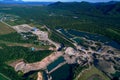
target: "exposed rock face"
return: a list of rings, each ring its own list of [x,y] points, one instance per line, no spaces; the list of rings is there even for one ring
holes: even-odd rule
[[[43,77],[41,72],[37,72],[39,73],[36,75],[38,75],[37,80],[43,80]]]
[[[66,54],[70,55],[74,55],[78,52],[71,47],[68,47],[65,51]]]

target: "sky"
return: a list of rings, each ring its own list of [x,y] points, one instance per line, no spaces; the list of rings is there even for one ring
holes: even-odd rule
[[[71,2],[75,1],[79,2],[83,1],[92,2],[102,2],[115,1],[120,1],[120,0],[22,0],[25,1],[37,1],[42,2],[40,1],[47,2],[52,2],[50,1],[55,2],[59,1],[64,2]]]

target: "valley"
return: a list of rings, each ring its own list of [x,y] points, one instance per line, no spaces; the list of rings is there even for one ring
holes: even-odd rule
[[[119,17],[120,19],[119,11],[116,10],[117,7],[120,3],[114,3],[116,11],[116,15],[114,15],[112,10],[108,12],[106,10],[101,11],[106,5],[109,8],[111,4],[107,5],[107,3],[98,6],[92,3],[83,2],[77,3],[78,2],[68,3],[57,2],[55,3],[43,6],[38,6],[30,5],[32,6],[11,5],[5,6],[1,5],[0,8],[0,65],[0,79],[6,80],[109,80],[120,79],[120,41],[120,36]],[[86,11],[90,8],[90,12]]]

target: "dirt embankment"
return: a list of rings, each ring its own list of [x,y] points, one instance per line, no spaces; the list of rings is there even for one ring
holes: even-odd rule
[[[47,57],[45,58],[41,61],[33,63],[25,63],[22,59],[21,61],[17,61],[11,64],[12,67],[14,67],[15,71],[19,71],[20,70],[24,73],[26,73],[30,71],[43,69],[47,69],[45,68],[51,63],[57,59],[64,54],[62,53],[64,52],[55,52],[53,53]]]

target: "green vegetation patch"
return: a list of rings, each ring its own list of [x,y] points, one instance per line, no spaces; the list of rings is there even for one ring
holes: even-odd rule
[[[12,33],[0,35],[0,43],[1,43],[12,46],[19,46],[32,47],[38,48],[47,49],[50,47],[46,45],[41,45],[42,42],[38,41],[37,40],[37,36],[36,35],[30,36],[28,36],[26,40],[23,36],[16,32],[12,32]],[[33,35],[29,33],[28,33],[24,33],[24,35]]]
[[[16,32],[12,33],[3,35],[0,35],[0,40],[12,42],[24,42],[26,41],[22,40],[21,36]]]
[[[109,37],[113,39],[120,43],[120,39],[119,40],[115,40],[117,39],[120,38],[120,37],[120,36],[114,37],[113,32],[107,30],[108,28],[113,29],[120,29],[119,24],[120,26],[120,20],[119,7],[119,3],[112,4],[108,5],[104,4],[95,6],[95,5],[89,3],[83,2],[81,3],[57,3],[47,6],[34,6],[30,7],[22,6],[17,6],[13,7],[9,6],[10,8],[10,10],[5,10],[1,9],[0,11],[6,13],[17,15],[24,19],[28,23],[34,22],[47,25],[51,27],[52,28],[58,28],[73,29],[88,32],[92,33],[96,33],[104,35]],[[0,6],[0,8],[4,8],[6,6]],[[112,6],[113,7],[111,10],[110,6]],[[24,22],[23,20],[19,20],[21,21],[20,24],[22,21]],[[113,6],[114,4],[114,7]],[[115,33],[116,35],[116,32]]]
[[[14,26],[24,24],[27,22],[21,18],[18,18],[14,20],[13,21],[8,19],[9,20],[5,20],[6,23],[12,26]]]
[[[33,51],[29,48],[18,46],[7,46],[4,44],[0,44],[0,47],[3,47],[1,48],[0,49],[0,73],[1,73],[8,77],[12,80],[31,80],[31,79],[24,77],[21,76],[22,74],[15,72],[13,68],[7,65],[6,63],[7,63],[11,64],[9,63],[19,59],[24,59],[26,62],[31,63],[40,61],[47,56],[48,56],[53,52],[49,50],[45,50]],[[5,80],[1,78],[4,78],[0,76],[0,80]]]
[[[102,80],[110,80],[108,77],[99,70],[93,66],[92,65],[91,69],[88,70],[80,74],[82,75],[77,79],[80,80],[88,80],[95,75],[99,75],[100,76]],[[96,77],[94,77],[95,79],[96,79]],[[98,79],[99,80],[99,78],[97,78]]]
[[[35,45],[33,42],[35,41],[36,37],[32,38],[29,39],[31,40],[27,40],[23,39],[21,35],[16,32],[11,32],[13,33],[5,34],[0,35],[0,73],[1,73],[6,76],[10,78],[10,80],[31,80],[31,79],[24,77],[22,77],[20,73],[15,72],[13,68],[7,65],[9,63],[15,61],[19,59],[24,59],[26,62],[31,63],[40,61],[47,56],[48,56],[53,52],[49,50],[42,50],[32,51],[31,47],[40,48],[47,48],[47,46],[42,46],[42,47],[38,45]],[[6,80],[8,79],[4,79],[4,77],[0,75],[0,80]],[[28,45],[28,47],[25,46]]]
[[[116,31],[111,29],[107,29],[108,31],[115,34],[120,36],[120,33]]]
[[[72,69],[73,73],[73,79],[75,79],[79,74],[79,73],[88,68],[88,66],[82,66],[78,64],[74,65]]]
[[[28,43],[32,42],[36,39],[38,38],[33,37],[32,39],[32,37],[28,39],[30,40],[27,40],[23,39],[21,35],[19,33],[15,32],[8,34],[0,35],[0,40],[11,42],[20,43]]]
[[[67,40],[63,38],[65,36],[60,37],[62,36],[59,35],[54,32],[52,32],[50,36],[50,40],[51,39],[56,42],[65,44],[66,46],[70,46],[74,47],[74,45],[72,43]]]
[[[6,25],[1,22],[0,23],[0,35],[11,33],[11,32],[15,32],[13,29]]]
[[[13,68],[3,63],[0,63],[0,73],[1,73],[7,77],[11,78],[9,79],[6,78],[6,79],[2,77],[0,77],[4,79],[0,79],[1,80],[24,80],[22,77],[18,76],[17,72],[15,72]]]
[[[106,34],[106,36],[108,36],[118,42],[120,41],[120,34],[119,30],[114,30],[109,28],[105,31],[107,31]]]
[[[7,78],[7,77],[0,73],[0,80],[11,80]]]
[[[33,62],[39,61],[46,57],[47,56],[51,54],[51,51],[49,50],[45,50],[33,51],[29,48],[18,46],[7,46],[3,44],[0,45],[2,48],[1,50],[0,48],[0,61],[1,63],[11,61],[11,60],[24,59],[28,62],[30,63]]]

